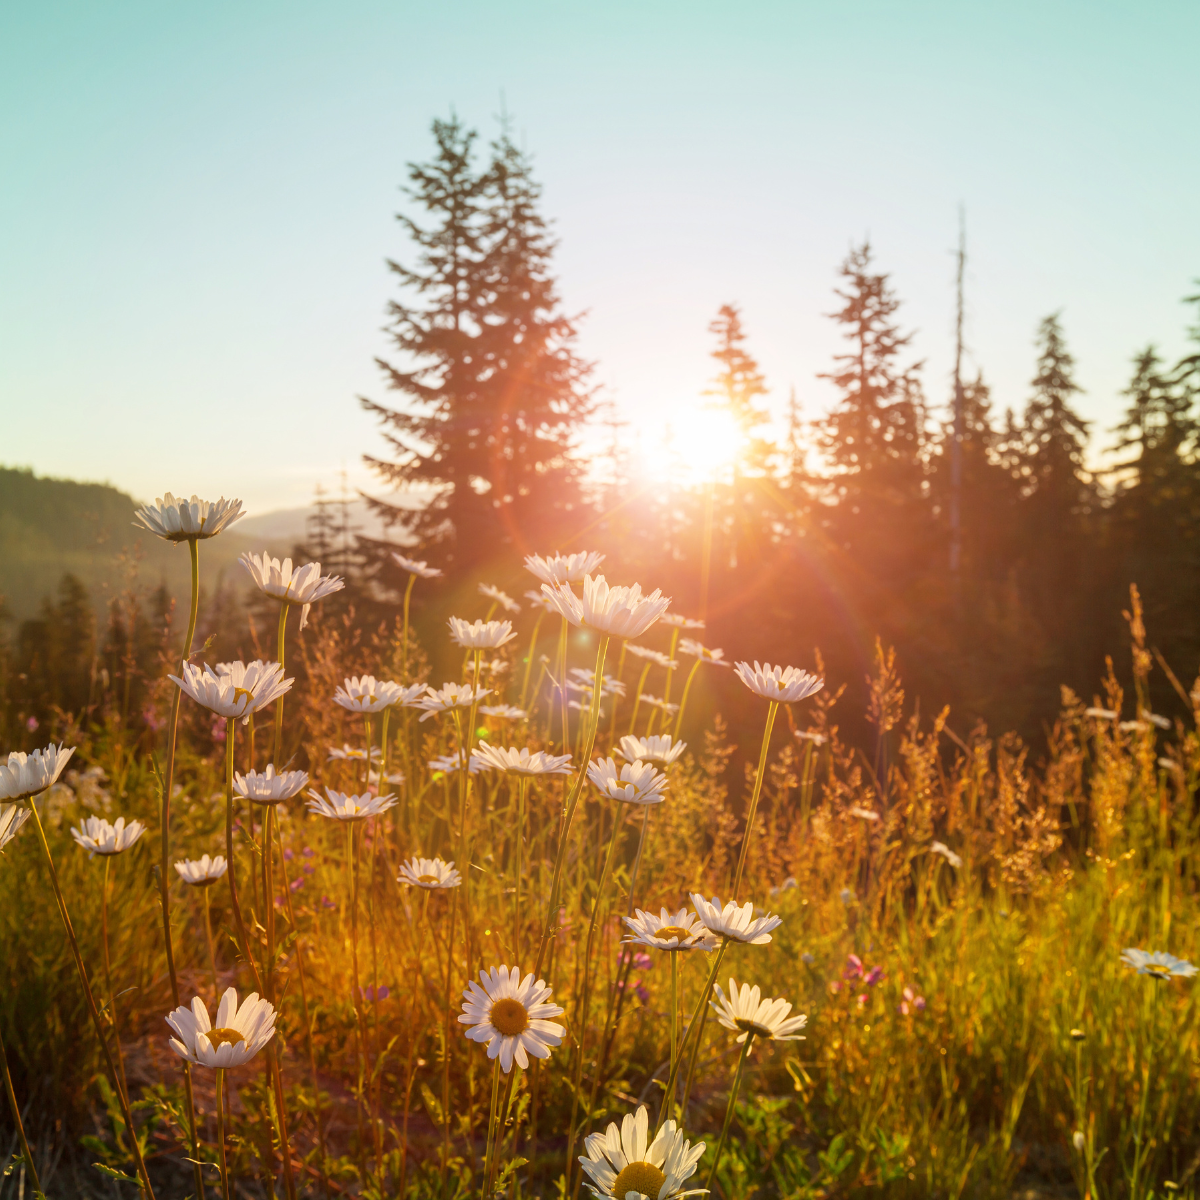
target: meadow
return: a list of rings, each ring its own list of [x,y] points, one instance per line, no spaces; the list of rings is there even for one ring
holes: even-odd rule
[[[1043,753],[979,725],[965,738],[906,700],[894,653],[878,644],[866,716],[876,742],[851,746],[839,734],[844,680],[825,678],[822,664],[735,664],[644,578],[608,588],[599,554],[528,558],[529,594],[512,598],[482,581],[471,610],[443,613],[458,677],[430,677],[433,654],[408,623],[413,589],[437,589],[440,571],[399,555],[408,590],[380,628],[322,620],[321,601],[342,586],[319,566],[247,558],[257,589],[279,607],[276,640],[258,663],[212,663],[194,639],[199,593],[194,585],[189,630],[166,650],[145,730],[114,709],[34,729],[0,774],[0,930],[7,972],[0,1007],[8,1102],[0,1129],[0,1196],[516,1197],[716,1195],[726,1199],[838,1197],[1193,1196],[1200,1149],[1195,985],[1200,689],[1168,676],[1192,722],[1152,713],[1148,681],[1156,670],[1135,589],[1126,615],[1134,685],[1127,695],[1112,667],[1090,698],[1066,691]],[[173,501],[142,509],[147,529],[197,554],[237,516],[237,504]],[[738,724],[762,731],[733,787],[728,717],[696,718],[711,675],[736,670],[745,685]],[[227,988],[269,1004],[233,1013]]]

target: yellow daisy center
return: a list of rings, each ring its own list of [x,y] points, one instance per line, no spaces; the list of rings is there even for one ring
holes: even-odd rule
[[[423,884],[438,884],[440,881],[438,876],[430,874],[424,874],[417,877],[417,882]]]
[[[734,1022],[739,1030],[762,1037],[771,1038],[771,1030],[767,1027],[761,1024],[746,1018],[735,1018]]]
[[[657,1197],[660,1189],[666,1180],[666,1176],[658,1167],[643,1161],[629,1163],[619,1174],[612,1188],[612,1195],[622,1200],[630,1190],[652,1197]]]
[[[526,1030],[529,1025],[528,1011],[521,1002],[512,998],[504,998],[493,1002],[489,1014],[490,1023],[504,1036],[517,1036]]]
[[[690,936],[690,931],[680,926],[672,925],[664,925],[659,928],[655,935],[659,939],[664,940],[668,940],[672,938],[677,938],[681,941]]]
[[[1171,973],[1170,969],[1157,964],[1148,964],[1145,969],[1147,974],[1158,979],[1167,979],[1171,978]]]
[[[243,1034],[236,1029],[225,1027],[218,1027],[207,1031],[207,1037],[215,1050],[224,1044],[236,1045],[245,1041]]]
[[[253,702],[254,698],[253,694],[250,690],[240,687],[235,686],[233,696],[233,703],[236,706],[240,698],[244,697],[248,706]]]

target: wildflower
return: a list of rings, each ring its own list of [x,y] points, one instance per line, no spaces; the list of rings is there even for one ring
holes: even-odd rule
[[[787,703],[802,700],[820,690],[825,685],[823,680],[798,668],[760,664],[756,659],[752,669],[748,662],[740,662],[735,665],[735,671],[745,686],[758,695],[772,701]]]
[[[207,666],[202,669],[190,663],[183,663],[183,677],[168,676],[184,692],[203,707],[226,719],[241,718],[244,725],[251,714],[268,706],[291,688],[293,680],[283,678],[283,668],[277,663],[253,662],[247,665],[239,661],[229,664],[229,673],[220,673]]]
[[[902,1000],[897,1010],[903,1015],[909,1015],[914,1011],[923,1011],[926,1007],[926,1002],[924,996],[917,996],[911,987],[906,986],[902,992]]]
[[[875,811],[855,806],[848,810],[850,816],[869,822],[877,822],[881,819],[879,814]]]
[[[547,597],[543,595],[540,591],[526,590],[523,594],[533,607],[538,608],[546,612],[551,612],[556,611],[551,604]]]
[[[535,982],[532,972],[521,979],[519,968],[502,967],[479,971],[479,984],[471,980],[463,993],[463,1009],[458,1022],[470,1026],[465,1034],[471,1040],[487,1043],[489,1060],[499,1058],[503,1073],[510,1073],[514,1060],[521,1069],[528,1068],[528,1055],[543,1059],[550,1057],[551,1049],[561,1044],[564,1027],[548,1019],[563,1014],[564,1008],[549,1002],[552,992],[542,979]]]
[[[743,1043],[749,1035],[772,1040],[805,1040],[798,1031],[807,1025],[807,1016],[802,1014],[789,1018],[793,1004],[782,999],[762,1000],[759,987],[743,984],[740,989],[732,977],[729,981],[730,994],[728,999],[719,984],[714,986],[717,999],[709,1002],[721,1026],[739,1032],[738,1042]]]
[[[681,741],[675,742],[671,735],[651,735],[645,738],[628,735],[621,738],[617,752],[628,761],[661,762],[664,767],[672,765],[683,753],[687,744]]]
[[[443,574],[442,570],[429,567],[425,561],[419,561],[407,558],[399,553],[392,552],[391,556],[396,565],[408,572],[424,579],[440,578]]]
[[[729,667],[730,663],[724,660],[724,653],[722,649],[709,649],[697,640],[689,638],[682,638],[679,644],[679,651],[683,654],[696,658],[701,661],[724,667]]]
[[[9,753],[7,763],[0,763],[0,801],[20,801],[42,792],[54,784],[74,752],[74,747],[65,749],[52,743],[44,750],[39,749],[29,753],[14,751]]]
[[[181,1005],[165,1019],[177,1037],[170,1039],[170,1046],[179,1057],[201,1066],[223,1069],[241,1066],[255,1057],[274,1035],[275,1008],[256,993],[251,993],[239,1007],[235,988],[231,987],[223,993],[218,1007],[215,1028],[210,1022],[208,1010],[199,997],[194,998],[190,1008]]]
[[[515,706],[504,704],[499,705],[479,706],[478,711],[481,715],[511,720],[522,720],[528,717],[528,711]]]
[[[139,819],[126,824],[125,817],[119,817],[114,825],[102,818],[91,816],[80,821],[79,827],[71,829],[72,836],[78,845],[89,852],[89,857],[97,854],[108,856],[119,854],[135,844],[145,830],[145,826]]]
[[[239,557],[239,562],[247,569],[258,589],[266,595],[283,603],[294,603],[302,605],[299,629],[305,629],[311,605],[346,587],[344,580],[337,575],[321,576],[321,563],[310,563],[294,571],[290,557],[281,561],[264,552],[261,556],[246,552]]]
[[[1188,961],[1176,957],[1166,952],[1147,952],[1133,948],[1128,948],[1121,953],[1121,962],[1141,974],[1149,975],[1161,981],[1173,977],[1190,978],[1198,973],[1197,967]]]
[[[815,958],[810,952],[806,952],[801,955],[801,960],[805,965],[810,967],[815,964]]]
[[[1111,721],[1116,721],[1119,715],[1116,711],[1098,707],[1088,707],[1085,711],[1086,716],[1093,718]]]
[[[531,753],[528,748],[506,748],[494,747],[482,739],[477,744],[475,754],[482,768],[502,771],[523,775],[569,774],[571,770],[571,758],[570,754],[558,756],[542,752]]]
[[[400,703],[405,690],[398,683],[379,680],[369,674],[358,677],[349,677],[335,691],[333,699],[338,705],[352,712],[374,714]]]
[[[589,764],[587,771],[588,779],[603,793],[612,799],[644,805],[662,803],[667,782],[666,776],[656,771],[652,765],[636,760],[619,767],[612,758],[596,760]]]
[[[569,673],[578,682],[566,684],[570,690],[593,692],[595,685],[595,674],[594,670],[583,668],[573,668]],[[626,694],[626,685],[614,676],[603,675],[601,685],[601,696],[616,695],[623,698]]]
[[[816,731],[810,730],[795,730],[795,737],[800,740],[809,741],[815,748],[825,744],[828,740],[827,736]]]
[[[360,747],[353,747],[344,743],[341,748],[330,748],[327,752],[327,760],[332,761],[364,761],[367,757],[367,751]],[[382,749],[373,746],[370,751],[370,757],[373,762],[379,760],[382,756]]]
[[[377,989],[371,986],[360,989],[360,993],[363,999],[368,1001],[385,1000],[390,996],[390,988],[386,985],[380,985]]]
[[[0,806],[0,850],[4,849],[16,836],[31,814],[31,810],[14,805]]]
[[[309,783],[309,774],[303,771],[287,771],[277,774],[273,764],[268,764],[263,772],[249,771],[244,775],[235,771],[233,778],[233,789],[236,795],[258,804],[276,804],[293,798]]]
[[[610,587],[604,576],[593,577],[588,575],[584,578],[582,599],[576,596],[569,586],[543,584],[543,590],[555,610],[573,625],[590,627],[600,632],[629,639],[639,637],[666,612],[671,600],[662,596],[660,589],[644,596],[639,585]]]
[[[1169,718],[1153,713],[1143,708],[1139,713],[1140,718],[1161,729],[1165,730],[1169,730],[1173,727]]]
[[[767,914],[756,919],[753,915],[753,904],[748,901],[740,907],[732,900],[723,906],[715,895],[709,903],[701,894],[691,893],[690,898],[700,920],[710,932],[742,943],[758,945],[767,944],[772,940],[771,933],[782,924],[782,918]]]
[[[795,877],[787,877],[781,885],[771,888],[769,893],[772,898],[776,899],[784,892],[797,888],[798,884]]]
[[[325,787],[325,798],[311,788],[308,794],[311,798],[306,807],[312,813],[343,821],[359,821],[378,815],[394,806],[397,802],[394,795],[372,796],[368,793],[353,796]]]
[[[460,647],[477,650],[498,648],[515,637],[511,622],[505,620],[484,622],[480,620],[471,623],[456,617],[449,617],[448,622],[452,640]]]
[[[606,555],[595,552],[580,552],[572,555],[555,554],[548,556],[529,555],[524,558],[525,567],[545,584],[554,585],[576,583],[582,581],[586,575],[590,575],[603,561]]]
[[[943,858],[954,868],[958,869],[962,867],[963,861],[959,855],[952,851],[943,843],[939,841],[935,841],[930,844],[929,850],[932,853],[939,855]]]
[[[428,762],[428,769],[433,773],[441,773],[446,774],[458,771],[463,768],[464,758],[461,751],[451,754],[435,757]],[[478,755],[472,754],[470,764],[470,774],[478,773],[483,767]]]
[[[499,588],[488,584],[481,583],[477,586],[479,594],[494,601],[507,611],[514,614],[520,611],[520,605]]]
[[[883,968],[877,964],[869,970],[864,977],[863,981],[866,986],[872,986],[886,978]]]
[[[401,864],[398,882],[428,890],[446,889],[459,886],[462,882],[461,874],[455,867],[453,862],[447,862],[439,857],[431,859],[415,856]]]
[[[240,500],[227,500],[223,497],[217,502],[202,501],[194,493],[187,502],[167,492],[152,505],[143,505],[135,514],[134,526],[142,528],[165,540],[176,542],[207,539],[215,536],[244,515]]]
[[[673,952],[697,949],[710,950],[715,947],[715,941],[697,917],[685,907],[673,914],[663,906],[658,916],[640,909],[636,910],[635,917],[621,917],[633,935],[623,939],[623,944],[636,944]]]
[[[604,1133],[590,1133],[584,1141],[585,1155],[579,1156],[579,1162],[589,1178],[589,1190],[602,1200],[626,1200],[630,1195],[660,1200],[701,1193],[703,1189],[684,1190],[683,1185],[695,1172],[705,1149],[705,1142],[690,1145],[673,1120],[667,1120],[654,1138],[650,1140],[647,1108],[642,1104],[635,1114],[625,1114],[620,1126],[612,1121]]]
[[[1145,722],[1141,720],[1127,720],[1119,723],[1117,727],[1120,732],[1138,732],[1147,730],[1150,726]]]
[[[31,733],[35,732],[39,727],[39,722],[35,716],[29,716],[25,723],[27,731]]]
[[[629,644],[626,648],[627,653],[671,670],[676,669],[679,665],[677,661],[670,658],[663,652],[640,646]]]
[[[336,909],[337,905],[328,895],[323,895],[320,902],[322,907],[327,910]]]
[[[1069,1037],[1074,1041],[1082,1041],[1086,1040],[1086,1034],[1082,1029],[1074,1028],[1069,1031]]]
[[[210,886],[225,875],[227,871],[227,862],[224,856],[211,857],[205,853],[199,860],[182,860],[174,863],[174,868],[182,880],[190,886],[205,887]]]
[[[491,689],[474,689],[470,686],[450,682],[443,685],[441,689],[435,689],[427,686],[425,695],[413,701],[411,706],[426,710],[420,719],[422,722],[435,715],[458,708],[468,708],[485,696],[491,694]]]
[[[862,978],[865,972],[863,961],[857,954],[852,953],[848,955],[848,964],[842,973],[844,979],[851,980]]]
[[[675,715],[679,710],[679,705],[668,702],[662,698],[649,694],[641,694],[638,698],[639,702],[659,709],[669,715]]]
[[[1079,1130],[1075,1130],[1072,1135],[1072,1143],[1076,1151],[1081,1154],[1084,1152],[1086,1141],[1083,1133]]]
[[[690,619],[674,613],[664,614],[662,618],[664,624],[672,627],[684,629],[698,630],[706,628],[705,621],[698,619]]]
[[[848,888],[843,888],[838,895],[844,905],[849,906],[854,899],[854,893]]]

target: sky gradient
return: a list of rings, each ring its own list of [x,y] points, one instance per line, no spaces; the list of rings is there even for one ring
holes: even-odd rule
[[[809,417],[832,400],[823,372],[838,344],[828,313],[838,264],[851,241],[869,235],[901,298],[932,403],[945,402],[952,356],[954,246],[959,202],[967,211],[969,368],[983,367],[1000,408],[1023,405],[1033,370],[1032,336],[1042,315],[1060,309],[1100,447],[1118,417],[1132,353],[1150,340],[1179,355],[1191,314],[1179,302],[1200,272],[1200,161],[1193,89],[1200,6],[1182,3],[668,3],[495,4],[12,5],[0,17],[0,149],[5,167],[0,193],[0,463],[117,485],[143,500],[165,490],[240,496],[254,512],[303,505],[345,465],[352,486],[369,485],[359,457],[382,446],[355,395],[385,396],[372,359],[387,352],[382,313],[394,286],[382,260],[407,252],[395,219],[406,162],[429,154],[429,120],[452,109],[490,136],[503,102],[535,162],[561,242],[558,265],[566,309],[583,313],[581,349],[629,424],[627,439],[652,446],[666,423],[685,419],[710,373],[708,323],[723,302],[737,302],[780,411],[793,384]]]

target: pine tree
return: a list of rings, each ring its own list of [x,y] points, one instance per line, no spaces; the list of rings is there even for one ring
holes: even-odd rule
[[[428,490],[430,503],[415,511],[372,499],[374,509],[423,543],[437,543],[459,570],[470,570],[491,557],[512,557],[512,546],[544,545],[563,536],[578,519],[579,469],[570,454],[571,438],[588,413],[590,398],[583,385],[588,369],[574,353],[575,324],[561,314],[551,267],[555,244],[538,209],[539,191],[528,160],[503,132],[482,169],[476,164],[475,134],[455,119],[433,122],[436,152],[430,163],[410,165],[408,195],[425,214],[427,224],[403,214],[398,218],[418,251],[414,268],[388,263],[402,283],[402,297],[389,305],[392,339],[405,365],[378,363],[404,403],[395,409],[364,399],[364,406],[381,420],[393,457],[366,460],[389,484]]]

